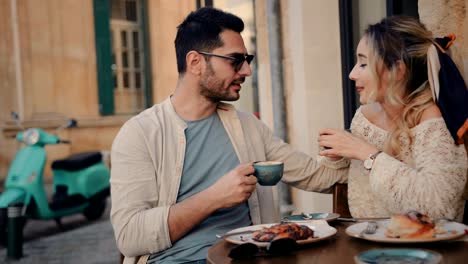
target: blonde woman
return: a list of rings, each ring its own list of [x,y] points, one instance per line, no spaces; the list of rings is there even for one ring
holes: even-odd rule
[[[355,217],[384,217],[412,209],[417,210],[432,217],[446,217],[461,221],[463,217],[464,200],[462,196],[467,176],[467,155],[463,145],[456,145],[453,134],[447,127],[447,120],[451,116],[441,114],[440,108],[434,102],[433,93],[438,93],[438,75],[430,66],[438,63],[437,46],[431,34],[417,19],[405,17],[389,17],[376,24],[369,26],[357,48],[357,62],[349,76],[355,82],[362,106],[357,110],[351,125],[351,133],[342,130],[324,129],[320,131],[319,142],[321,147],[320,155],[336,160],[343,156],[344,160],[334,162],[349,162],[348,177],[348,200],[351,214]],[[463,114],[466,119],[466,107],[462,106]],[[464,91],[460,90],[465,97],[466,87]]]

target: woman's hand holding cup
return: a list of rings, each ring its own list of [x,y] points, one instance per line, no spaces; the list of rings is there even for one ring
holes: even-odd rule
[[[321,149],[319,155],[325,156],[330,158],[335,159],[343,157],[353,159],[363,160],[367,159],[370,153],[374,153],[379,150],[373,145],[368,143],[364,140],[355,136],[348,132],[344,130],[340,129],[328,129],[322,129],[318,132],[320,133],[318,141]]]

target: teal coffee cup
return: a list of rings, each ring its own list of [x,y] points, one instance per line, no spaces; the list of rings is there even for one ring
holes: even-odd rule
[[[284,166],[283,162],[275,161],[258,161],[253,164],[255,170],[254,175],[256,177],[259,184],[265,186],[273,186],[277,184],[281,179],[283,175]]]

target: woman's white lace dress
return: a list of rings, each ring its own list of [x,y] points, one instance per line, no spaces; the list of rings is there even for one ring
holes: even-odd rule
[[[401,161],[385,153],[378,155],[374,162],[372,170],[366,170],[363,166],[363,161],[357,160],[351,160],[349,167],[348,180],[348,200],[351,214],[355,217],[387,217],[395,213],[403,212],[410,209],[414,209],[433,217],[442,217],[453,218],[461,221],[463,216],[464,202],[462,198],[467,175],[467,156],[463,145],[456,146],[442,117],[425,121],[411,129],[414,138],[413,145],[406,140],[402,146]],[[352,121],[351,130],[353,134],[382,149],[388,132],[374,125],[362,114],[361,109],[358,109]]]

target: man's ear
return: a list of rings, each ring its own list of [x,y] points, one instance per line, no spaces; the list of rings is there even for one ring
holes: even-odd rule
[[[202,57],[203,56],[195,51],[191,51],[187,53],[186,58],[187,72],[189,72],[195,75],[197,75],[201,74],[202,67],[204,63]]]

